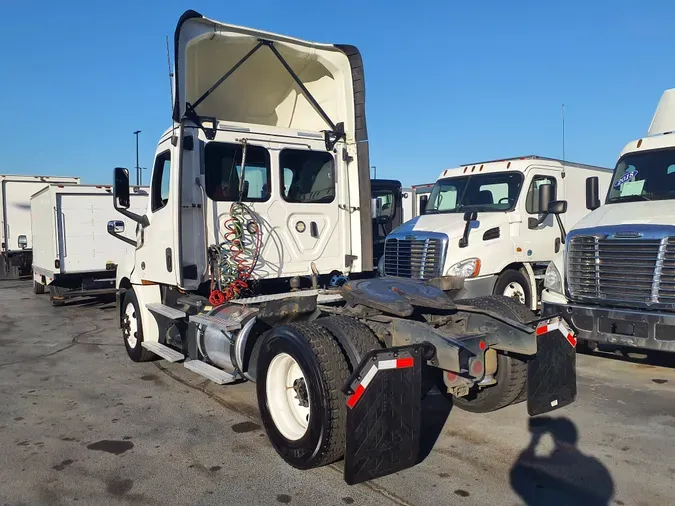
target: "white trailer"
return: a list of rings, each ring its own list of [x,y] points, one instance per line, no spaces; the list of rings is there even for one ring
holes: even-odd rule
[[[30,201],[31,195],[48,185],[53,183],[66,184],[80,184],[80,177],[16,175],[0,175],[0,278],[6,277],[13,278],[29,275],[32,262],[32,251]]]
[[[119,233],[123,233],[125,228],[135,228],[135,223],[128,219],[122,219],[112,206],[112,191],[110,186],[92,186],[86,185],[70,186],[57,184],[47,186],[30,198],[30,213],[32,222],[33,274],[35,294],[42,293],[48,288],[53,305],[60,305],[68,297],[99,295],[115,292],[115,274],[118,263],[124,259],[131,247],[128,243],[117,240],[108,231],[109,221],[115,221],[110,225]],[[140,211],[146,208],[148,192],[143,188],[135,188],[131,195],[131,204],[134,210]]]
[[[403,188],[403,200],[402,204],[403,208],[403,221],[404,223],[422,214],[425,207],[428,201],[429,196],[434,184],[428,184],[414,185],[410,187]]]
[[[373,219],[388,197],[371,193],[363,64],[358,48],[347,45],[320,44],[207,19],[190,10],[180,18],[175,35],[175,74],[173,124],[159,140],[152,172],[149,204],[144,213],[130,211],[128,169],[115,168],[114,200],[117,211],[140,224],[135,246],[117,270],[119,322],[128,356],[139,363],[160,356],[220,384],[255,381],[261,418],[272,446],[287,463],[303,470],[345,459],[345,480],[354,484],[416,465],[420,448],[422,380],[428,367],[439,368],[438,384],[461,408],[486,413],[527,398],[529,414],[543,413],[572,403],[576,395],[575,354],[557,325],[541,330],[531,312],[513,300],[495,297],[455,303],[443,289],[461,287],[462,278],[439,278],[434,285],[406,279],[376,277],[373,262]]]
[[[573,226],[568,235],[564,255],[561,250],[546,272],[542,311],[544,315],[561,314],[575,330],[582,343],[593,349],[599,343],[628,348],[640,348],[648,351],[675,352],[675,88],[665,91],[658,105],[646,137],[630,141],[620,153],[609,190],[599,188],[596,180],[589,178],[586,185],[586,203],[591,212]]]
[[[502,295],[514,298],[534,310],[538,310],[545,269],[564,243],[564,228],[572,226],[588,213],[582,189],[587,177],[597,176],[603,191],[607,190],[612,174],[611,169],[536,156],[474,163],[443,171],[431,190],[426,208],[422,215],[404,224],[389,235],[386,241],[383,270],[385,275],[427,279],[447,275],[466,277],[464,296]],[[558,215],[548,211],[548,202],[566,200],[566,213]]]

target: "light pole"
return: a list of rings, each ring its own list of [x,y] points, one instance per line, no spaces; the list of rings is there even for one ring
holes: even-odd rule
[[[138,130],[133,133],[136,137],[136,178],[137,186],[141,186],[141,172],[139,164],[139,135],[142,131]]]
[[[376,166],[371,166],[371,167],[374,171],[374,179],[377,179],[377,171]]]

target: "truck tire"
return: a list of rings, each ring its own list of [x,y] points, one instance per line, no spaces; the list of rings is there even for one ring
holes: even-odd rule
[[[519,357],[498,352],[497,363],[496,384],[481,389],[474,387],[467,397],[453,398],[453,404],[466,411],[477,413],[484,413],[497,410],[509,405],[524,401],[527,396],[527,363]],[[535,319],[534,313],[512,298],[503,296],[494,295],[473,299],[458,300],[456,304],[469,305],[480,309],[489,310],[519,322],[524,323]]]
[[[291,466],[301,469],[309,469],[329,464],[342,458],[345,446],[346,404],[341,388],[349,376],[348,365],[342,351],[331,334],[323,326],[312,323],[295,323],[274,328],[264,335],[258,359],[256,387],[260,414],[269,439],[278,454]]]
[[[48,289],[49,289],[50,299],[52,306],[56,307],[60,307],[65,304],[65,300],[63,297],[62,292],[58,287],[54,285],[50,285]]]
[[[36,295],[40,295],[45,293],[45,287],[43,284],[36,281],[34,281],[34,292]]]
[[[494,295],[508,297],[514,299],[528,308],[531,307],[532,295],[528,279],[519,271],[509,269],[502,272],[497,279],[493,292]]]
[[[350,374],[359,365],[350,363],[349,357],[343,348],[340,338],[350,340],[361,359],[369,352],[375,349],[382,349],[382,344],[368,326],[353,318],[338,315],[318,319],[314,322],[329,331],[335,338],[337,344],[343,349],[343,353],[348,364]]]
[[[143,337],[143,330],[142,326],[141,315],[137,298],[133,290],[128,290],[124,295],[122,303],[122,311],[121,315],[122,323],[122,333],[126,350],[129,357],[135,362],[145,362],[155,359],[156,355],[142,347]]]

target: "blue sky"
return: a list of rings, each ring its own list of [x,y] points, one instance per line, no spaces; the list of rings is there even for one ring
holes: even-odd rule
[[[253,2],[120,0],[115,2],[41,1],[4,3],[0,20],[0,54],[3,72],[0,81],[0,105],[4,117],[0,125],[0,173],[79,175],[88,183],[110,183],[113,166],[135,166],[134,130],[142,130],[140,141],[141,165],[149,168],[158,136],[170,123],[170,103],[164,35],[172,37],[177,19],[189,7],[220,21],[255,27],[322,42],[355,44],[361,49],[365,65],[371,164],[378,166],[378,176],[400,179],[405,185],[432,182],[442,169],[474,161],[529,154],[561,157],[561,103],[566,103],[566,158],[580,162],[612,166],[625,142],[644,135],[663,89],[675,87],[675,40],[672,35],[675,1],[569,0],[562,2],[492,0],[480,2],[433,0],[410,2],[370,0],[334,2],[257,0]]]

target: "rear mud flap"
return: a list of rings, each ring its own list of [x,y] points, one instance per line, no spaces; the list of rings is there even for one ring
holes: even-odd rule
[[[527,403],[528,413],[533,416],[549,412],[570,404],[575,400],[577,392],[576,373],[576,339],[573,332],[563,319],[557,317],[540,323],[536,331],[537,346],[538,350],[536,356],[528,362],[528,396]]]
[[[417,464],[420,450],[422,380],[423,369],[431,351],[429,345],[416,345],[372,351],[366,355],[345,386],[344,391],[347,395],[347,437],[344,467],[344,480],[352,485],[404,470]]]

